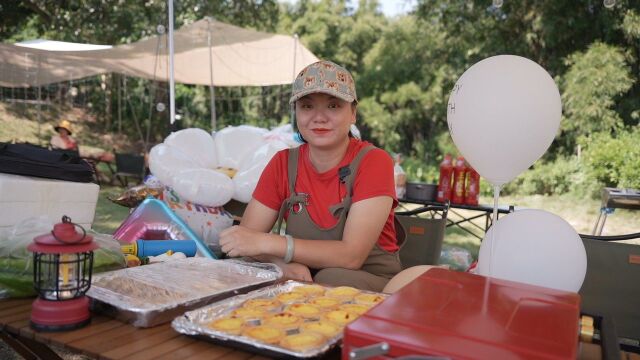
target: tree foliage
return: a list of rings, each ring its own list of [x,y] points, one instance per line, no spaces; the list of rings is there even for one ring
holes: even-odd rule
[[[446,152],[456,152],[446,127],[446,104],[450,90],[460,75],[473,64],[489,56],[511,54],[527,57],[542,65],[557,81],[562,95],[564,110],[560,133],[543,161],[534,170],[541,180],[521,182],[521,186],[544,192],[560,191],[568,184],[559,178],[563,172],[573,173],[583,165],[576,158],[576,145],[581,144],[590,159],[601,159],[588,138],[605,147],[626,145],[628,137],[636,139],[634,130],[640,119],[640,1],[618,0],[612,9],[605,8],[600,0],[535,0],[505,1],[502,7],[495,7],[490,0],[419,0],[413,13],[391,18],[382,15],[378,0],[299,0],[293,3],[280,3],[275,0],[183,0],[175,3],[175,27],[209,16],[235,25],[299,36],[301,42],[320,58],[333,60],[354,72],[360,98],[358,123],[365,137],[388,150],[409,155],[410,175],[417,179],[431,178],[439,158]],[[127,1],[79,0],[0,2],[0,37],[6,42],[37,38],[89,43],[122,44],[155,34],[157,25],[167,23],[166,0]],[[247,123],[263,126],[272,126],[288,121],[288,86],[244,88],[216,88],[215,93],[219,126]],[[152,138],[160,139],[168,132],[164,114],[154,110],[155,103],[168,101],[167,84],[128,78],[126,91],[128,95],[124,131],[139,138],[150,125]],[[176,87],[176,104],[184,126],[209,127],[210,93],[207,87],[180,85]],[[123,80],[114,75],[88,82],[82,93],[107,130],[115,130],[116,107],[103,101],[106,96],[114,104],[117,84]],[[594,177],[609,184],[629,182],[622,176],[590,170]],[[609,161],[589,160],[590,168],[596,169]]]

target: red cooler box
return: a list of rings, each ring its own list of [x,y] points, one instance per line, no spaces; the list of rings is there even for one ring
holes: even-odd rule
[[[384,358],[414,355],[424,355],[455,359],[576,359],[577,354],[580,308],[580,298],[578,294],[464,273],[451,271],[437,268],[430,270],[349,325],[345,330],[342,358]]]

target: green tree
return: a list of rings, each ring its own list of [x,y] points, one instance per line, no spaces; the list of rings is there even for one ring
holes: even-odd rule
[[[588,136],[593,133],[605,131],[609,132],[620,128],[624,125],[617,105],[619,99],[628,91],[636,80],[632,78],[627,60],[630,56],[624,53],[620,48],[595,41],[585,52],[577,52],[567,58],[567,64],[569,68],[562,78],[561,83],[564,112],[561,128],[563,132],[562,142],[572,148],[577,138],[583,136]]]

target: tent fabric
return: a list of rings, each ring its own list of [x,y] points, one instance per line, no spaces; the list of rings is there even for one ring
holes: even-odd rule
[[[266,33],[242,28],[209,19],[203,19],[174,31],[174,79],[178,83],[221,86],[260,86],[290,84],[301,69],[318,59],[292,36]],[[169,80],[168,67],[167,38],[165,34],[144,39],[135,43],[116,46],[110,49],[83,51],[48,51],[0,43],[0,86],[13,87],[37,86],[76,79],[108,72],[114,72],[136,77],[165,81]]]

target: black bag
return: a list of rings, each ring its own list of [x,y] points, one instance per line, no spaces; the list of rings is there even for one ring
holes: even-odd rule
[[[76,153],[65,151],[53,151],[35,145],[27,144],[16,144],[0,143],[0,172],[5,173],[62,180],[78,182],[93,182],[93,170],[90,164],[79,157]]]

